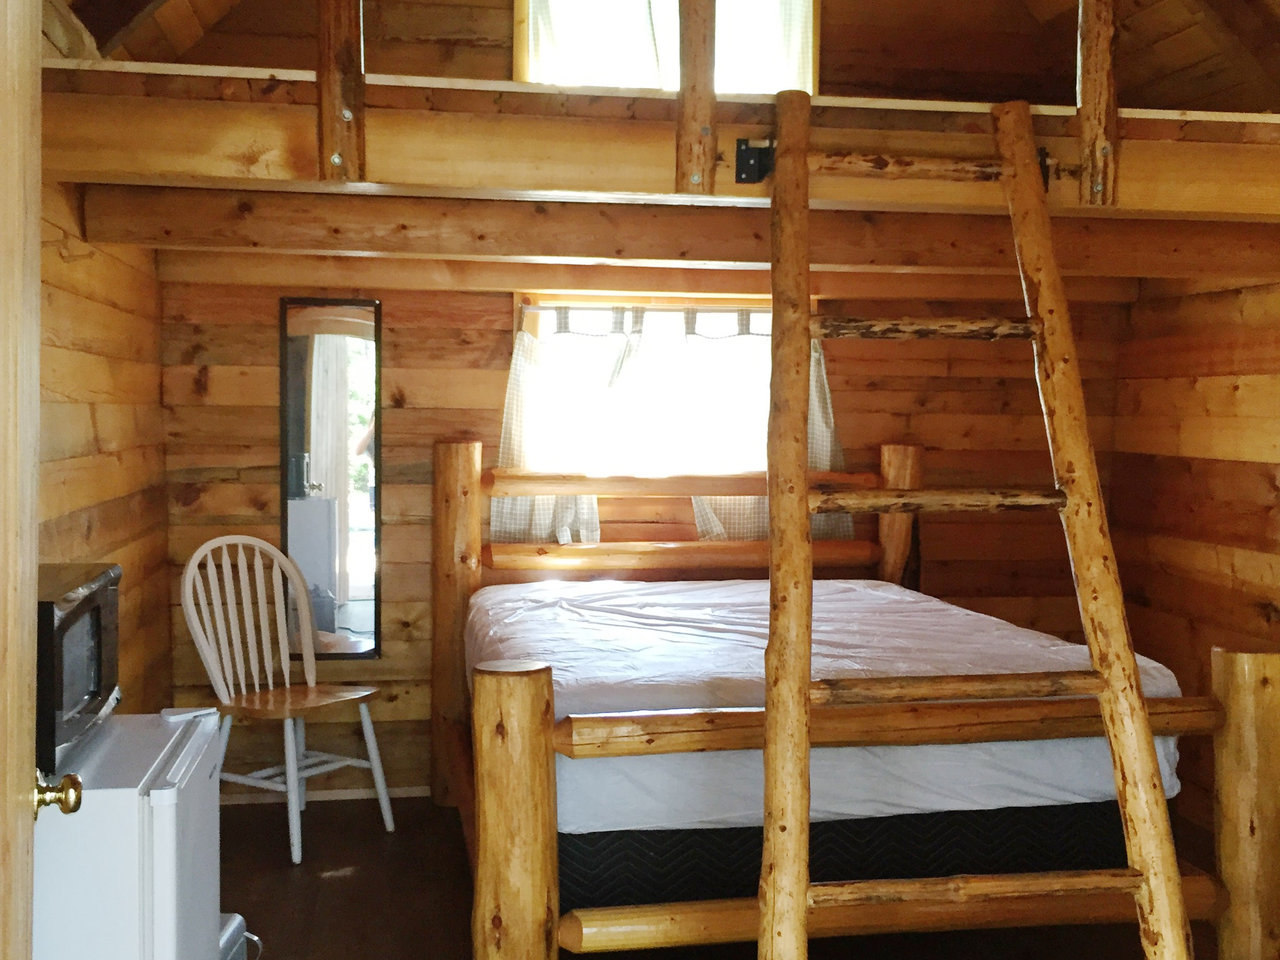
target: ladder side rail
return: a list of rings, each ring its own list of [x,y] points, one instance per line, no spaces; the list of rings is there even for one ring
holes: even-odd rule
[[[1056,480],[1067,498],[1063,521],[1085,631],[1095,667],[1109,683],[1099,698],[1109,739],[1130,864],[1145,878],[1135,897],[1142,940],[1148,959],[1179,960],[1192,956],[1190,936],[1166,801],[1126,618],[1092,445],[1088,433],[1082,385],[1065,292],[1053,252],[1049,214],[1036,160],[1029,106],[1023,101],[994,106],[997,137],[1005,165],[1004,185],[1013,223],[1014,239],[1029,315],[1039,328],[1034,341],[1038,379]]]
[[[777,145],[771,208],[773,319],[767,479],[770,539],[770,626],[765,658],[766,718],[764,753],[764,812],[758,953],[761,960],[802,960],[807,954],[809,807],[809,694],[811,646],[813,556],[809,522],[807,433],[810,347],[808,165],[810,97],[802,91],[782,91],[776,98]]]

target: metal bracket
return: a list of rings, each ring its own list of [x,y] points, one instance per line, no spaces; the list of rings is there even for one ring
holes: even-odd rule
[[[1044,147],[1037,147],[1037,155],[1044,188],[1045,192],[1048,194],[1051,174],[1051,159],[1048,149]]]
[[[735,167],[735,183],[761,183],[774,169],[775,146],[773,140],[759,140],[737,139],[736,144]]]

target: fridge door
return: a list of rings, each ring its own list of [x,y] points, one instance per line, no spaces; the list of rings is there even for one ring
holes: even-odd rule
[[[218,960],[219,928],[219,787],[220,749],[216,713],[186,720],[170,719],[184,724],[183,732],[170,755],[172,759],[153,779],[147,792],[150,848],[145,859],[150,876],[149,921],[144,925],[151,941],[146,956],[155,960]]]

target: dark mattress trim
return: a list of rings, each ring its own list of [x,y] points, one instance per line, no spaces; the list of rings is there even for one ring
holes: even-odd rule
[[[1010,873],[1123,867],[1126,861],[1121,822],[1116,802],[944,812],[812,823],[810,867],[813,882],[953,875],[967,873]],[[756,896],[763,843],[759,827],[690,830],[624,831],[558,835],[561,911],[590,906],[608,906]]]

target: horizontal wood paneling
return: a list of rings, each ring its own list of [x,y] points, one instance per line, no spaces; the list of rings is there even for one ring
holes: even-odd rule
[[[1247,650],[1276,650],[1280,643],[1280,450],[1277,402],[1280,397],[1280,286],[1137,302],[1133,307],[1131,328],[1119,350],[1111,509],[1118,555],[1137,647],[1171,666],[1188,694],[1210,690],[1209,653],[1213,646]],[[1192,743],[1185,749],[1180,771],[1189,788],[1181,812],[1207,826],[1213,772],[1207,747]]]
[[[40,389],[39,555],[42,562],[99,561],[121,564],[119,676],[124,710],[149,713],[170,704],[171,666],[168,603],[164,441],[160,401],[160,324],[159,289],[152,253],[135,249],[84,244],[80,239],[75,191],[48,183],[43,193]]]
[[[390,785],[413,788],[425,784],[429,755],[424,729],[430,714],[430,540],[432,447],[438,437],[472,437],[484,441],[491,459],[495,454],[512,343],[512,296],[361,289],[242,287],[214,284],[168,284],[164,287],[163,372],[168,479],[168,550],[175,699],[184,704],[207,703],[211,694],[179,608],[179,574],[189,555],[208,538],[236,530],[279,542],[278,310],[280,296],[377,297],[383,302],[382,427],[380,489],[382,516],[381,592],[382,657],[376,661],[325,661],[318,667],[321,680],[379,683],[381,690],[372,707]],[[252,768],[279,754],[279,730],[256,726],[232,737],[229,769]],[[308,742],[322,749],[354,745],[354,719],[340,715],[308,724]],[[340,771],[313,782],[316,787],[367,786],[367,774]]]

